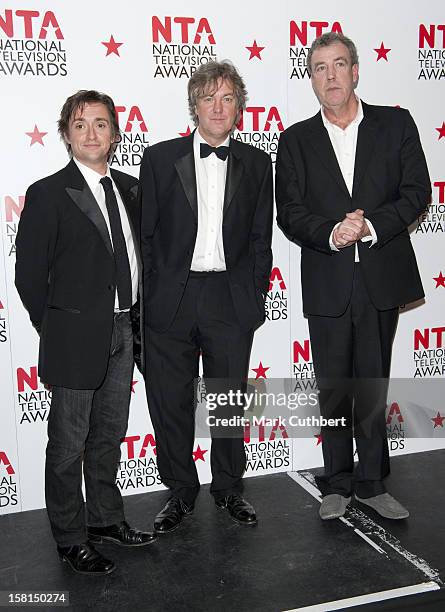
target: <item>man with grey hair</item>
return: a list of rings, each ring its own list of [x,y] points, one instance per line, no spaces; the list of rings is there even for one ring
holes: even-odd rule
[[[325,427],[321,433],[325,472],[317,481],[323,496],[319,515],[325,520],[343,516],[354,492],[356,499],[387,518],[400,519],[408,516],[408,511],[386,491],[383,481],[389,472],[389,456],[385,424],[386,382],[390,373],[391,349],[397,323],[399,306],[422,298],[424,294],[407,227],[426,209],[430,194],[430,180],[416,126],[407,109],[366,105],[354,93],[359,77],[358,57],[354,43],[342,34],[328,33],[314,40],[308,55],[308,67],[313,88],[322,108],[313,118],[292,125],[281,135],[276,164],[277,222],[288,238],[301,246],[301,269],[304,312],[308,319],[315,373],[320,389],[320,410],[325,417],[345,417],[345,428]],[[359,462],[354,474],[353,436],[355,440]],[[339,394],[338,381],[346,384],[347,393]]]
[[[197,129],[189,136],[159,143],[145,150],[140,173],[140,191],[142,207],[141,238],[144,274],[147,401],[155,432],[158,469],[163,483],[170,489],[171,497],[154,521],[157,533],[171,532],[192,509],[199,489],[199,481],[193,455],[195,420],[194,380],[198,378],[200,354],[205,380],[228,379],[243,382],[247,377],[253,332],[264,320],[264,297],[267,292],[272,261],[271,244],[273,202],[271,161],[268,154],[230,137],[247,99],[243,80],[231,63],[226,61],[206,63],[194,73],[188,84],[189,109]],[[218,507],[226,509],[234,520],[245,525],[256,524],[255,510],[241,495],[241,481],[246,461],[242,434],[228,437],[213,437],[211,453],[212,484],[211,492]]]

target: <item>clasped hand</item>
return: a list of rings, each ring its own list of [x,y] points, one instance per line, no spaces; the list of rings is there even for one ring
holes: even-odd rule
[[[345,218],[343,220],[334,231],[332,239],[335,247],[339,249],[353,245],[364,237],[370,235],[370,232],[364,217],[364,211],[360,209],[356,209],[355,211],[346,214]]]

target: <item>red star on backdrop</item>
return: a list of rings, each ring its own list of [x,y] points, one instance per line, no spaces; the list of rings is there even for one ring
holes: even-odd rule
[[[321,434],[317,434],[313,437],[317,438],[317,441],[316,446],[320,445],[322,442],[322,436]]]
[[[131,391],[133,393],[135,393],[135,388],[134,388],[138,381],[137,380],[133,380],[131,383],[131,388],[132,386]]]
[[[266,373],[269,368],[270,370],[270,367],[264,367],[261,361],[260,360],[258,368],[252,368],[252,369],[256,374],[256,376],[255,380],[256,380],[260,378],[267,378]]]
[[[208,452],[208,450],[201,449],[200,446],[201,445],[198,445],[196,450],[192,452],[194,461],[200,460],[205,461],[204,454]]]
[[[107,49],[106,57],[111,54],[116,54],[119,58],[120,56],[118,48],[123,45],[123,43],[119,43],[115,41],[113,35],[111,35],[109,41],[107,42],[101,42]]]
[[[188,125],[187,128],[185,132],[181,133],[178,134],[182,137],[184,137],[189,136],[191,133],[190,127]]]
[[[445,276],[442,275],[442,272],[440,272],[438,277],[433,277],[433,279],[436,283],[436,287],[437,289],[440,285],[441,286],[445,287]]]
[[[47,135],[47,132],[43,132],[39,131],[37,125],[35,125],[33,131],[31,132],[26,132],[25,134],[29,136],[31,139],[30,146],[31,146],[36,143],[38,143],[44,146],[43,137]]]
[[[438,140],[442,139],[440,138],[445,138],[445,122],[443,122],[441,127],[437,128],[434,129],[439,132],[439,136]]]
[[[374,50],[377,54],[376,62],[377,61],[381,59],[385,59],[385,61],[389,61],[388,60],[387,54],[392,50],[389,48],[385,48],[383,42],[381,42],[381,44],[379,48],[375,48]]]
[[[250,51],[250,55],[249,60],[250,60],[256,57],[261,60],[262,60],[261,56],[261,52],[263,51],[265,47],[258,46],[256,40],[254,40],[253,45],[249,47],[249,46],[245,47],[246,49]]]
[[[443,429],[443,423],[445,419],[445,416],[441,416],[439,412],[438,412],[436,417],[431,418],[431,419],[434,423],[434,428],[438,427],[442,427]]]

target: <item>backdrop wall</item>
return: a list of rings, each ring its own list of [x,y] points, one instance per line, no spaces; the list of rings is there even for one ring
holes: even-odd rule
[[[186,82],[195,68],[210,59],[231,59],[245,78],[250,100],[234,137],[266,150],[274,161],[280,132],[291,124],[314,114],[319,109],[306,71],[306,54],[315,36],[330,30],[342,31],[356,42],[360,59],[360,80],[357,92],[368,103],[407,107],[417,122],[429,166],[433,187],[432,206],[411,233],[426,293],[426,302],[403,309],[395,342],[392,375],[403,378],[441,378],[444,373],[444,319],[445,265],[443,246],[445,202],[445,117],[443,91],[445,79],[445,19],[441,0],[409,5],[399,0],[368,3],[314,1],[310,3],[228,0],[216,7],[203,0],[188,2],[174,0],[152,3],[96,0],[85,8],[59,0],[11,1],[0,8],[0,66],[2,123],[0,205],[0,514],[44,507],[43,478],[46,425],[51,398],[37,377],[38,338],[14,288],[15,238],[27,185],[67,164],[68,159],[55,127],[64,99],[79,89],[98,89],[111,95],[117,106],[123,137],[111,165],[137,176],[143,148],[158,141],[188,134],[192,125],[187,111]],[[306,379],[313,374],[308,328],[301,312],[299,249],[288,242],[275,225],[273,239],[274,263],[267,302],[267,322],[255,335],[249,374],[255,380],[276,377]],[[118,480],[125,495],[161,488],[156,467],[155,442],[146,406],[144,384],[139,373],[135,372],[128,434],[123,443]],[[321,465],[321,448],[316,430],[311,438],[291,440],[283,429],[264,428],[246,437],[249,475]],[[433,401],[424,415],[424,439],[405,439],[403,403],[393,404],[387,421],[392,453],[411,452],[444,446],[444,405]],[[194,456],[202,481],[209,481],[209,439],[197,439]]]

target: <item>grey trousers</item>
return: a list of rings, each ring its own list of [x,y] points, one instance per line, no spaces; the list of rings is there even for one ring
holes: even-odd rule
[[[115,481],[120,457],[120,441],[125,435],[127,427],[133,368],[133,341],[129,313],[119,313],[114,315],[114,321],[107,372],[100,388],[84,390],[53,387],[51,408],[48,421],[48,441],[46,453],[45,488],[47,510],[54,538],[59,546],[71,546],[86,541],[86,522],[92,526],[105,526],[121,522],[124,518],[122,497]],[[86,517],[82,488],[82,465],[86,492]]]

